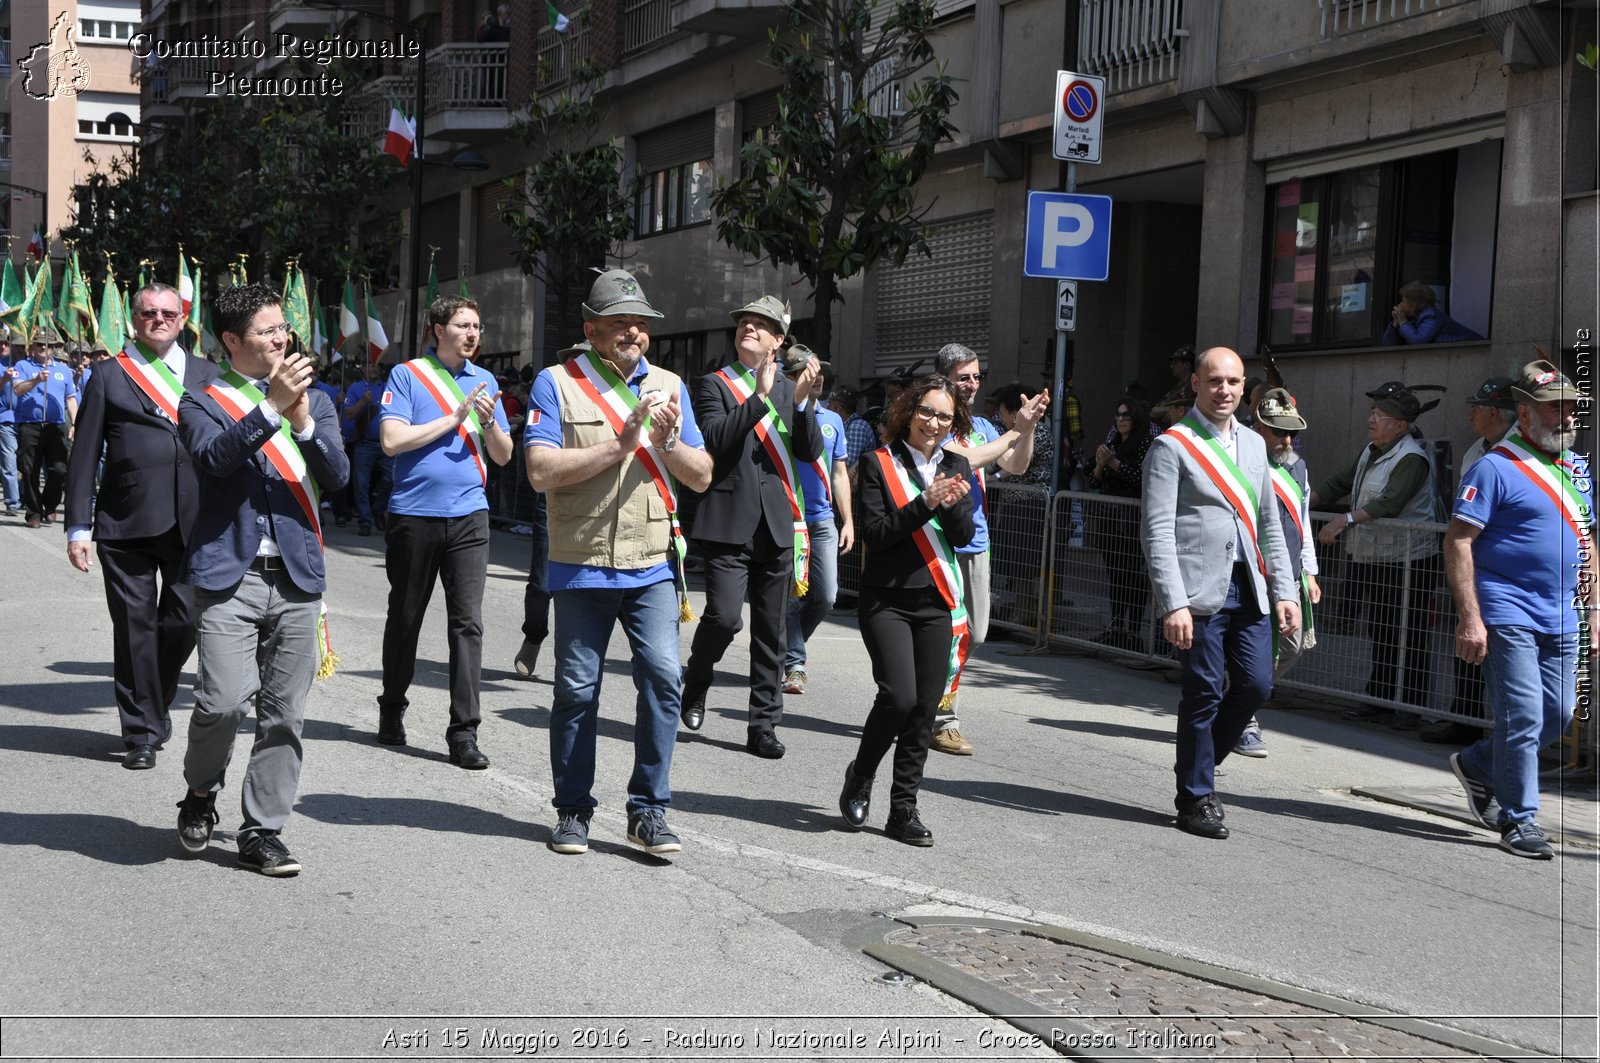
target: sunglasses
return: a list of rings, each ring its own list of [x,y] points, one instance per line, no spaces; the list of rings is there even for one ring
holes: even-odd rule
[[[158,319],[166,321],[175,321],[181,316],[180,312],[168,310],[154,309],[142,309],[137,312],[137,316],[143,320],[150,321]]]

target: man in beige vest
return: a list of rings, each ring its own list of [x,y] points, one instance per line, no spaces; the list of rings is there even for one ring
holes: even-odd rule
[[[633,772],[627,788],[628,841],[659,857],[682,849],[665,819],[680,703],[679,622],[689,603],[683,582],[684,548],[676,513],[679,489],[704,491],[713,471],[682,380],[646,361],[651,321],[660,318],[631,274],[616,268],[598,276],[583,307],[587,344],[560,352],[569,360],[539,373],[530,392],[525,442],[531,486],[547,494],[549,543],[548,586],[553,599],[556,670],[549,734],[558,823],[548,844],[558,854],[587,852],[596,754],[596,724],[605,653],[619,619],[629,640],[637,695]]]

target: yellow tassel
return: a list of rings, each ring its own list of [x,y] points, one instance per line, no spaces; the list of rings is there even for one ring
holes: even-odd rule
[[[939,711],[943,712],[952,709],[955,702],[955,692],[951,691],[941,697],[937,707]]]
[[[333,651],[327,618],[327,613],[325,605],[318,619],[318,636],[319,662],[315,678],[321,680],[331,678],[340,662],[338,655]]]
[[[316,675],[316,679],[325,680],[333,676],[337,667],[341,662],[337,654],[330,651],[322,655]]]
[[[698,618],[694,613],[687,597],[680,598],[680,622],[695,622]]]
[[[794,584],[794,596],[797,598],[803,598],[808,594],[809,588],[809,581],[796,580]]]

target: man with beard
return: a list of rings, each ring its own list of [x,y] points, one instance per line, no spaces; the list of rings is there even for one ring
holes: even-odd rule
[[[1303,651],[1316,645],[1311,610],[1321,599],[1314,542],[1309,535],[1310,525],[1307,470],[1294,448],[1297,435],[1308,427],[1288,390],[1277,388],[1264,391],[1256,407],[1253,428],[1266,443],[1276,507],[1290,561],[1290,571],[1300,587],[1301,625],[1294,632],[1278,637],[1272,678],[1274,683],[1295,663]],[[1238,755],[1264,759],[1269,754],[1258,721],[1253,715],[1233,750]]]
[[[449,651],[449,721],[446,732],[450,763],[467,770],[487,769],[490,760],[478,747],[482,642],[482,609],[489,547],[487,459],[504,466],[514,449],[494,375],[473,363],[483,335],[477,303],[465,298],[441,295],[428,310],[428,341],[435,349],[394,368],[380,398],[380,438],[384,453],[394,457],[394,486],[386,529],[386,567],[390,588],[382,651],[383,675],[377,741],[403,747],[408,741],[403,723],[421,626],[436,580],[444,587]]]
[[[961,652],[986,641],[991,608],[989,554],[990,541],[984,468],[997,462],[1001,470],[1018,476],[1026,472],[1032,460],[1036,426],[1047,411],[1050,399],[1047,389],[1023,401],[1010,430],[1002,432],[998,426],[975,412],[975,402],[984,377],[978,353],[959,343],[950,343],[941,348],[935,358],[935,372],[951,381],[971,414],[972,432],[965,438],[951,438],[948,442],[958,447],[971,464],[971,493],[976,533],[968,543],[955,550],[965,592],[965,607],[969,620],[970,643]],[[935,719],[931,749],[953,755],[973,755],[974,748],[961,732],[956,709],[959,688],[950,695],[949,704],[941,704]]]
[[[1517,403],[1517,427],[1469,470],[1459,489],[1444,546],[1446,570],[1458,613],[1456,652],[1466,662],[1484,663],[1494,721],[1493,733],[1450,757],[1450,764],[1465,791],[1471,816],[1487,828],[1489,802],[1499,800],[1500,848],[1527,859],[1551,859],[1554,851],[1536,819],[1539,808],[1538,752],[1561,737],[1574,704],[1580,638],[1586,639],[1590,660],[1600,648],[1594,541],[1594,495],[1587,458],[1573,452],[1580,391],[1551,362],[1528,362],[1513,390]]]

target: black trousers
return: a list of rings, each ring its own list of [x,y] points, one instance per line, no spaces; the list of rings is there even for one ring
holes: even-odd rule
[[[762,521],[750,545],[736,545],[701,541],[697,544],[705,565],[706,608],[693,638],[684,680],[686,687],[708,687],[713,681],[713,670],[742,626],[741,610],[747,595],[751,609],[749,727],[769,732],[779,724],[782,714],[781,674],[786,642],[787,607],[793,580],[793,542],[779,546]]]
[[[125,746],[162,745],[171,737],[170,706],[176,698],[182,669],[196,645],[194,589],[180,579],[185,547],[176,526],[164,534],[148,538],[98,541],[95,548],[102,567],[108,609],[113,625],[113,672],[115,696]]]
[[[482,650],[482,602],[485,586],[489,538],[487,510],[453,518],[390,514],[386,530],[386,570],[391,587],[382,650],[383,688],[378,701],[381,708],[404,711],[410,704],[407,694],[413,678],[418,638],[436,580],[442,582],[445,594],[449,665],[450,719],[445,738],[475,735],[480,721],[480,685]]]
[[[26,516],[42,518],[52,513],[62,500],[70,449],[67,426],[63,424],[16,423],[18,471],[21,482],[21,498]]]
[[[1405,576],[1403,563],[1364,563],[1356,566],[1357,577],[1367,596],[1369,629],[1371,637],[1371,667],[1366,693],[1375,697],[1398,700],[1410,705],[1427,706],[1430,688],[1429,639],[1429,606],[1439,578],[1441,559],[1437,554],[1411,561],[1409,595],[1402,601]],[[1404,672],[1401,690],[1395,690],[1399,667],[1402,612],[1405,618]]]
[[[871,661],[877,694],[863,729],[855,763],[855,774],[871,778],[891,745],[895,747],[890,807],[916,804],[932,733],[932,723],[948,677],[952,644],[951,611],[936,590],[897,591],[867,586],[860,590],[858,613],[860,630]]]
[[[533,497],[528,524],[531,529],[531,553],[529,573],[525,591],[522,632],[526,641],[541,644],[549,637],[550,628],[551,595],[548,588],[548,557],[549,547],[546,498],[544,492],[531,492]]]

